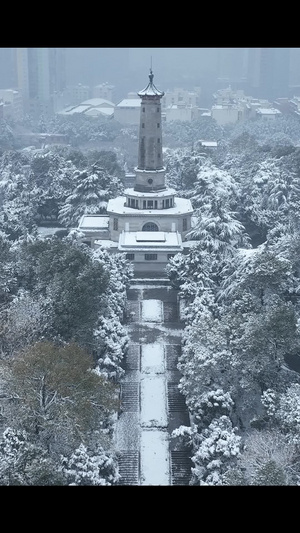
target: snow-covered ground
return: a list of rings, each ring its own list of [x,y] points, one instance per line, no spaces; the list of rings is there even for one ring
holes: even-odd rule
[[[169,441],[167,431],[152,429],[142,429],[140,437],[141,469],[141,485],[155,485],[159,486],[166,485],[170,485],[169,445]]]
[[[162,322],[163,318],[162,301],[153,299],[148,300],[142,301],[142,320],[145,322]]]
[[[140,371],[136,373],[133,379],[138,379],[140,384],[140,413],[122,413],[120,417],[117,438],[119,448],[132,446],[140,451],[140,485],[170,485],[170,466],[169,435],[167,429],[168,421],[166,365],[165,356],[166,330],[165,327],[155,341],[148,344],[144,337],[140,338],[141,350]],[[141,324],[152,326],[157,325],[162,325],[163,319],[163,302],[158,299],[141,300]]]

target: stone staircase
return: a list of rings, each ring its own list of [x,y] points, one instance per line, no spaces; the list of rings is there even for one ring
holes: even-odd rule
[[[142,466],[138,432],[135,433],[134,426],[139,423],[140,409],[140,383],[141,345],[140,336],[145,336],[145,329],[140,335],[139,331],[141,321],[141,293],[144,299],[160,299],[162,292],[166,292],[163,302],[163,314],[162,323],[167,326],[170,322],[170,336],[164,346],[166,379],[166,395],[168,418],[168,430],[170,437],[169,449],[170,457],[170,485],[189,485],[191,473],[192,462],[189,455],[189,451],[181,445],[178,438],[171,437],[172,431],[182,425],[190,425],[189,416],[184,397],[178,388],[180,373],[177,367],[178,359],[181,353],[180,335],[178,343],[178,333],[172,337],[172,328],[175,324],[180,322],[176,296],[170,292],[170,285],[168,280],[160,279],[145,279],[135,278],[131,283],[131,287],[128,293],[128,308],[133,314],[128,321],[132,336],[137,331],[138,335],[132,337],[133,341],[130,345],[124,360],[125,375],[121,385],[120,397],[121,401],[122,425],[126,438],[119,447],[118,456],[120,479],[118,485],[141,485],[141,472]]]
[[[123,382],[121,385],[121,410],[124,412],[137,412],[139,409],[139,382]]]
[[[171,412],[182,412],[187,410],[184,397],[178,388],[178,383],[176,382],[169,382],[167,383],[168,395],[168,411]]]
[[[121,451],[118,460],[120,479],[118,485],[139,485],[139,464],[140,462],[139,457],[139,453],[136,449],[132,451]]]
[[[188,485],[191,477],[191,468],[193,464],[186,451],[184,450],[171,450],[171,471],[172,485]]]

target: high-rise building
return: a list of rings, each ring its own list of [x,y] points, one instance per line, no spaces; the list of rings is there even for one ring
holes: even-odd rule
[[[239,89],[243,88],[247,77],[247,58],[248,60],[247,48],[240,48],[217,48],[217,74],[218,78],[217,81],[219,88],[226,88],[229,84],[234,89]]]
[[[52,114],[54,109],[54,99],[64,90],[66,82],[65,55],[65,48],[16,48],[16,54],[17,74],[18,88],[22,93],[25,109],[26,112],[34,116],[38,116],[42,114]]]
[[[292,97],[300,94],[300,48],[290,48],[290,65],[289,88],[289,96]]]
[[[265,99],[272,101],[277,98],[287,97],[289,94],[290,57],[290,48],[249,48],[248,53],[248,91],[252,96]]]
[[[0,48],[0,89],[17,89],[17,78],[15,64],[15,48]]]

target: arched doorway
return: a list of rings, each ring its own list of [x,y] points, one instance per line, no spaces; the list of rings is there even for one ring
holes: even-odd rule
[[[144,225],[142,229],[142,231],[159,231],[159,230],[158,226],[154,223],[153,222],[149,222],[145,224]]]

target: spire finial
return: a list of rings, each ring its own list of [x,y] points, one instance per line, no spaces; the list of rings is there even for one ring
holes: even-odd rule
[[[150,84],[154,83],[153,82],[153,77],[154,77],[152,69],[152,55],[150,58],[150,72],[149,76]]]

